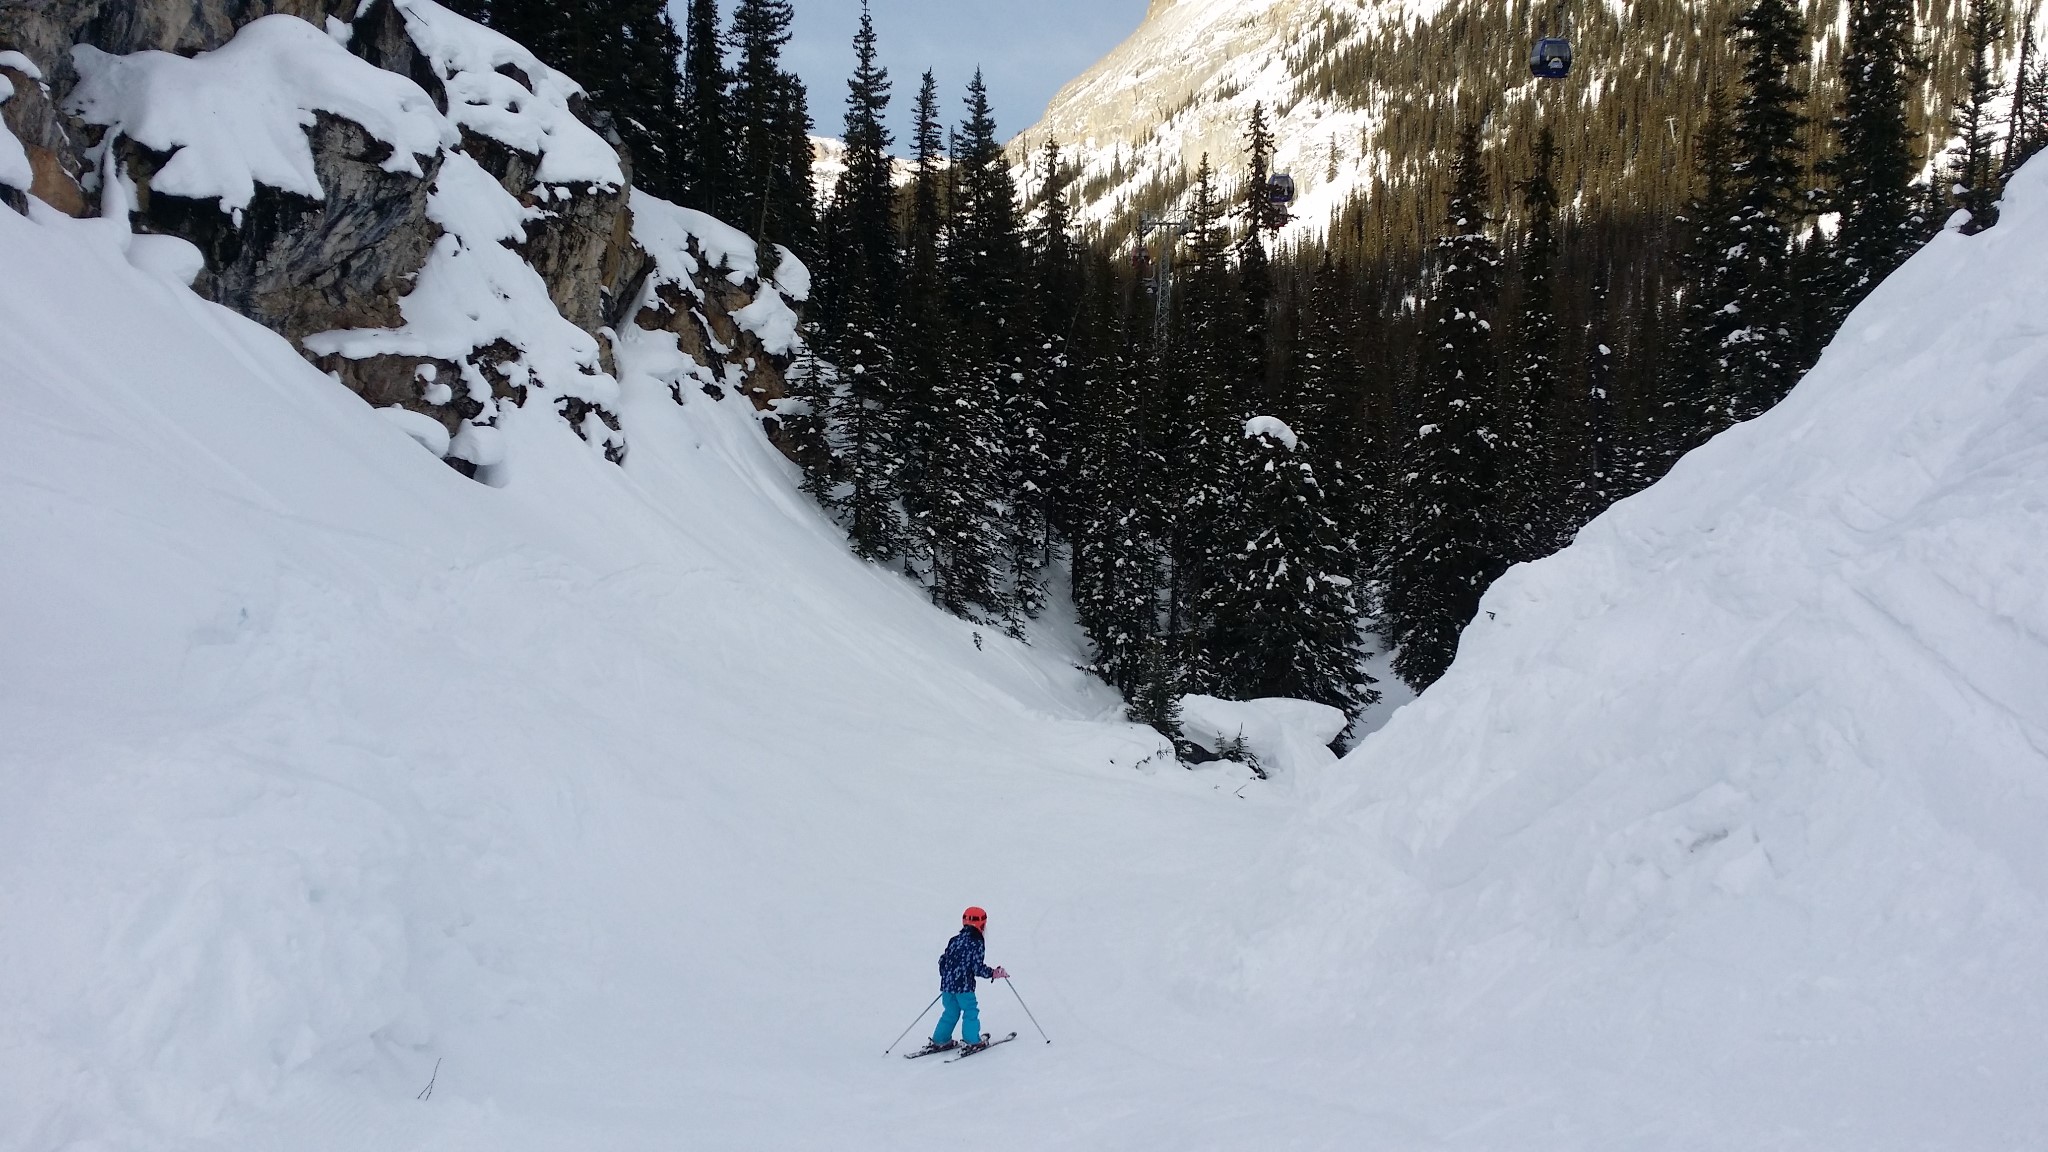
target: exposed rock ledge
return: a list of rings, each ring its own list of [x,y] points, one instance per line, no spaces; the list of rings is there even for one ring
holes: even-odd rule
[[[744,394],[766,417],[785,395],[784,375],[798,351],[793,308],[808,294],[807,274],[790,255],[764,276],[750,239],[710,218],[631,191],[631,158],[576,85],[509,40],[426,0],[7,0],[0,12],[0,125],[28,162],[28,188],[0,187],[0,198],[20,210],[28,194],[67,214],[124,217],[136,232],[176,237],[196,247],[194,290],[277,331],[373,405],[422,415],[445,430],[449,463],[486,479],[498,453],[493,427],[504,405],[550,404],[582,437],[615,461],[629,448],[614,411],[622,371],[655,375],[677,396]]]

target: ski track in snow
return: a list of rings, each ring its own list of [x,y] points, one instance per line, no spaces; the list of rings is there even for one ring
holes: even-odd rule
[[[1029,648],[935,612],[899,577],[851,558],[743,404],[622,371],[620,410],[635,450],[614,468],[543,408],[502,416],[519,467],[503,489],[466,482],[270,334],[135,266],[116,225],[0,212],[0,637],[0,1152],[1058,1148],[1138,1150],[2028,1149],[2048,1127],[2043,961],[2048,959],[2048,600],[2048,344],[2042,334],[2048,167],[2017,180],[2000,227],[1978,239],[1944,236],[1856,314],[1816,373],[1780,411],[1726,435],[1587,529],[1570,551],[1505,578],[1452,674],[1338,764],[1306,757],[1272,784],[1143,764],[1160,744],[1079,671],[1070,620],[1049,620]],[[990,945],[1056,1043],[1043,1044],[1006,987],[984,986],[984,1026],[1021,1039],[958,1068],[881,1054],[934,987],[934,958],[968,902],[991,909]]]

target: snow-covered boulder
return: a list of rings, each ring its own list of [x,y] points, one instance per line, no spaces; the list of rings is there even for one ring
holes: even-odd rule
[[[1213,755],[1240,750],[1255,758],[1259,767],[1269,773],[1298,774],[1336,763],[1337,757],[1331,747],[1350,723],[1341,710],[1311,701],[1276,698],[1237,702],[1198,694],[1181,698],[1181,728],[1186,739]]]

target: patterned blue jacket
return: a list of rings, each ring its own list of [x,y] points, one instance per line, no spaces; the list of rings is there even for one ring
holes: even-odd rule
[[[985,945],[981,932],[971,927],[965,927],[949,942],[938,962],[942,993],[972,993],[976,988],[975,977],[993,978],[993,970],[985,964]]]

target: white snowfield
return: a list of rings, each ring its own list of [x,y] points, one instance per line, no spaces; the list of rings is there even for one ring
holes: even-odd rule
[[[2035,1152],[2048,1125],[2048,605],[2048,167],[2021,176],[1995,231],[1942,238],[1868,302],[1790,403],[1713,443],[1554,558],[1504,579],[1452,674],[1351,756],[1287,787],[1160,764],[1157,737],[1121,722],[1057,621],[1029,649],[936,613],[896,575],[852,559],[738,402],[625,370],[619,403],[635,450],[614,468],[545,410],[503,414],[517,464],[502,489],[465,481],[271,335],[132,265],[117,225],[0,213],[0,1152],[525,1152],[708,1149],[1722,1150]],[[991,910],[990,947],[1056,1043],[1043,1045],[1008,988],[984,986],[984,1021],[1022,1040],[955,1066],[881,1055],[935,988],[935,957],[969,902]]]

